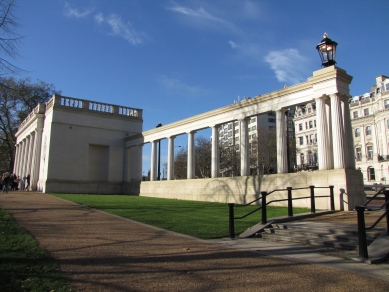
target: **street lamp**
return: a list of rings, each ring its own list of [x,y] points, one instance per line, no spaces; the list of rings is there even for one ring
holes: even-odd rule
[[[160,180],[160,164],[161,160],[160,162],[161,150],[161,140],[159,140],[158,145],[158,165],[157,180]],[[157,128],[162,127],[162,125],[159,121],[159,124],[155,127]]]
[[[336,48],[338,44],[329,38],[327,33],[324,33],[323,40],[316,47],[317,50],[322,61],[322,65],[323,67],[327,67],[335,65],[336,63],[335,59],[336,55]]]

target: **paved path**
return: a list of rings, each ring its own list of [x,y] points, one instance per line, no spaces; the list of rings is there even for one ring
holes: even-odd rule
[[[26,192],[11,192],[7,194],[0,194],[0,206],[12,215],[18,223],[32,234],[42,247],[49,251],[57,261],[61,268],[70,278],[75,291],[314,291],[389,291],[389,265],[369,265],[316,254],[305,247],[293,244],[266,243],[267,246],[251,241],[230,240],[206,241],[170,232],[135,222],[59,199],[45,194]]]

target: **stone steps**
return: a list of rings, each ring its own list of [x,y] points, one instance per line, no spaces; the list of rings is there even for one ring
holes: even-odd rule
[[[330,247],[345,250],[358,250],[359,247],[358,242],[358,231],[356,227],[351,226],[312,222],[289,222],[291,223],[277,224],[272,224],[268,227],[263,229],[262,232],[255,233],[254,237],[262,238],[267,240],[296,242],[317,246]],[[381,234],[384,229],[382,228],[377,228],[373,230],[367,231],[367,243],[370,244]]]

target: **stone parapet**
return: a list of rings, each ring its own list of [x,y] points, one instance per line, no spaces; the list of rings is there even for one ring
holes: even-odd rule
[[[227,203],[245,204],[254,200],[260,197],[262,191],[270,192],[277,189],[284,189],[289,186],[295,189],[308,187],[313,184],[316,187],[327,187],[325,188],[315,188],[315,196],[325,196],[329,195],[329,190],[328,186],[333,185],[335,198],[335,210],[351,210],[357,205],[363,204],[366,200],[366,196],[363,190],[363,184],[362,175],[360,171],[344,169],[337,169],[335,170],[328,170],[282,174],[218,178],[162,181],[151,181],[141,182],[139,196],[155,197],[173,199]],[[302,199],[293,201],[293,207],[301,207],[310,208],[309,189],[293,190],[293,198],[309,197]],[[316,198],[316,208],[324,210],[330,209],[330,202],[329,198]],[[284,199],[287,197],[287,191],[279,191],[269,195],[266,201]],[[271,206],[287,206],[287,201],[283,202],[274,202]]]

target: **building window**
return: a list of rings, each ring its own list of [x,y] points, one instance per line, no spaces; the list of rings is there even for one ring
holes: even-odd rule
[[[238,143],[239,141],[239,137],[235,137],[235,142]]]
[[[389,91],[389,83],[386,83],[385,86],[385,91]]]
[[[257,119],[253,118],[250,120],[250,123],[254,123],[256,120]]]
[[[367,156],[368,160],[372,160],[373,158],[373,146],[367,146]]]
[[[358,137],[360,137],[360,130],[361,129],[357,128],[355,130],[355,135],[356,139]]]
[[[308,108],[308,113],[311,113],[311,108]]]
[[[356,149],[356,159],[357,161],[361,161],[362,157],[361,148],[359,147],[357,148]]]
[[[276,123],[276,119],[272,118],[268,118],[268,122],[271,123]]]
[[[239,150],[239,144],[238,144],[236,145],[235,146],[235,150]]]
[[[254,131],[255,129],[256,131],[256,126],[253,126],[251,129]]]
[[[389,129],[389,119],[387,119],[387,129]]]
[[[371,181],[375,181],[375,172],[374,168],[370,167],[368,167],[367,172],[368,176],[368,180]]]
[[[302,131],[303,129],[303,125],[301,122],[299,125],[299,131]],[[388,119],[388,121],[389,121],[389,120]],[[388,124],[389,124],[389,123],[388,122]]]
[[[309,121],[309,128],[313,128],[313,121]]]
[[[369,108],[365,108],[367,109],[364,109],[364,116],[369,116]]]
[[[236,134],[239,133],[239,129],[236,129],[235,132]]]
[[[309,139],[311,144],[314,143],[314,136],[312,133],[309,137]]]
[[[389,107],[389,99],[385,100],[384,103],[385,109],[388,109]]]
[[[314,126],[316,129],[316,120],[314,120]]]
[[[257,136],[258,135],[254,134],[253,133],[252,138],[256,138]]]
[[[236,128],[237,127],[239,126],[239,122],[235,122],[234,124]]]
[[[227,129],[226,127],[224,130],[225,135],[226,134],[228,130]]]
[[[299,145],[303,145],[304,144],[304,140],[303,137],[299,137]]]
[[[229,131],[228,133],[228,137],[231,137],[232,135],[232,131]]]
[[[300,164],[303,165],[304,163],[304,155],[305,154],[301,153],[300,158]]]
[[[354,111],[353,113],[353,117],[354,119],[358,118],[358,111]]]
[[[371,128],[372,127],[368,126],[366,128],[366,136],[371,135]]]
[[[228,130],[231,130],[232,128],[232,123],[228,124]]]

